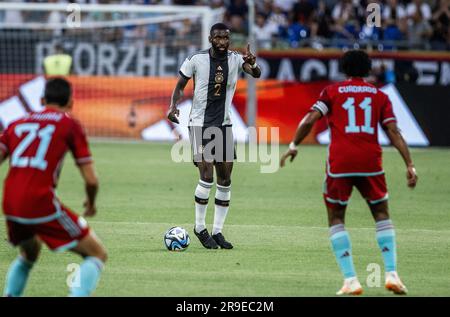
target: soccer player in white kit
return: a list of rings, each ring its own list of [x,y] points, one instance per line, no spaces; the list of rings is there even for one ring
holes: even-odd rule
[[[194,232],[204,247],[208,249],[215,249],[219,247],[230,250],[234,246],[223,237],[222,230],[229,208],[231,193],[231,176],[233,165],[233,161],[236,157],[230,117],[230,109],[239,74],[243,71],[256,78],[260,78],[261,70],[256,61],[256,57],[251,53],[249,44],[244,55],[228,50],[230,41],[230,30],[224,23],[217,23],[211,27],[209,39],[212,46],[208,49],[199,51],[186,58],[179,71],[180,76],[172,95],[171,102],[168,113],[168,119],[175,123],[179,123],[178,119],[179,111],[176,106],[183,96],[183,91],[190,79],[194,79],[194,93],[192,107],[189,118],[189,131],[193,154],[194,164],[198,167],[200,178],[195,191],[195,223]],[[214,182],[214,166],[217,179],[216,186],[214,223],[211,236],[207,230],[205,221],[210,192]]]

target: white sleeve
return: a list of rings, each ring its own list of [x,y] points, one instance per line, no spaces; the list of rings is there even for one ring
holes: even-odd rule
[[[238,64],[238,68],[239,72],[242,72],[243,70],[243,65],[245,62],[242,55],[238,53],[237,55],[236,53],[236,59]]]
[[[187,79],[192,78],[192,77],[194,73],[194,65],[193,58],[190,59],[190,61],[187,57],[181,66],[179,73],[184,77]]]

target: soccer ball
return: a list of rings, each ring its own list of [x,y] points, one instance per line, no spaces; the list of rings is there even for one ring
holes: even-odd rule
[[[190,243],[190,238],[187,231],[183,228],[179,227],[173,227],[168,230],[167,231],[164,236],[164,243],[168,250],[171,251],[182,251],[186,250]]]

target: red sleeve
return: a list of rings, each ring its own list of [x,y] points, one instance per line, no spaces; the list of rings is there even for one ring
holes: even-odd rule
[[[71,151],[77,165],[81,165],[93,162],[91,155],[86,135],[81,124],[77,121],[73,119],[73,126],[70,132],[69,143],[69,147]]]
[[[7,130],[6,130],[2,132],[4,133],[0,133],[0,151],[7,155],[9,154],[8,141],[7,134]]]
[[[328,86],[322,90],[322,91],[318,99],[311,109],[320,112],[324,117],[330,110],[331,100],[329,96],[328,90]]]
[[[380,122],[383,126],[384,125],[389,122],[396,121],[397,121],[395,116],[393,110],[392,104],[387,95],[383,95],[383,96],[385,99],[384,103],[383,101],[383,106],[381,110]]]

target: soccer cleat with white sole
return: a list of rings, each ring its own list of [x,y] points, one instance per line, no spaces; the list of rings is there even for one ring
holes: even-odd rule
[[[362,286],[356,277],[351,277],[353,278],[348,278],[344,280],[344,284],[342,288],[335,294],[337,295],[361,295],[363,292]]]
[[[395,294],[400,295],[406,295],[408,291],[405,285],[403,284],[398,275],[397,272],[393,271],[391,272],[386,272],[385,277],[385,288],[390,291],[391,291]]]

